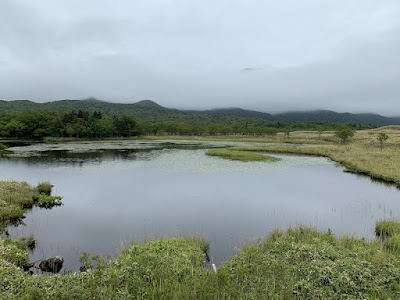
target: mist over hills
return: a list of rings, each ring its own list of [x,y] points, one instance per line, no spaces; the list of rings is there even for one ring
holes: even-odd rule
[[[92,112],[97,111],[109,116],[116,116],[132,114],[138,117],[152,121],[165,121],[195,119],[200,118],[205,115],[224,116],[229,116],[245,118],[256,118],[269,121],[295,122],[312,121],[321,121],[341,123],[350,123],[369,124],[377,126],[394,125],[400,124],[400,117],[393,118],[371,113],[340,113],[333,111],[325,110],[303,111],[290,112],[275,114],[271,114],[263,112],[238,108],[227,108],[204,110],[183,110],[168,108],[162,106],[151,100],[144,100],[134,103],[113,103],[91,98],[83,100],[61,100],[43,103],[39,103],[27,100],[20,100],[8,101],[0,100],[0,114],[28,111],[55,111],[59,112],[79,110]]]

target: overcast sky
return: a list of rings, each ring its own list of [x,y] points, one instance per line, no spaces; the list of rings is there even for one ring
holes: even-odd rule
[[[394,0],[183,0],[57,0],[0,0],[0,100],[29,99],[40,102],[62,99],[80,99],[92,97],[114,102],[136,102],[143,99],[151,99],[166,107],[187,108],[243,107],[270,112],[313,109],[330,109],[338,111],[363,112],[369,111],[389,115],[400,115],[400,0]]]

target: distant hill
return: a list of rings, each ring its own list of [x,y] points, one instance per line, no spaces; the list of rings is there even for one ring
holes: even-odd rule
[[[378,114],[368,113],[361,114],[341,113],[325,110],[295,112],[290,112],[275,114],[274,115],[258,111],[246,110],[239,108],[229,108],[225,109],[219,109],[200,111],[190,110],[189,112],[193,114],[206,113],[227,115],[236,116],[254,117],[270,121],[293,122],[315,122],[319,121],[341,123],[348,123],[369,124],[377,126],[395,125],[400,124],[400,118],[391,118],[382,116]]]
[[[244,122],[248,119],[254,122],[256,120],[287,122],[302,122],[306,121],[313,122],[319,121],[341,123],[347,123],[370,124],[377,126],[395,125],[400,124],[400,118],[391,118],[372,113],[368,114],[363,114],[341,113],[327,110],[323,110],[296,112],[289,112],[272,115],[268,113],[238,108],[227,108],[207,110],[202,111],[198,110],[182,110],[166,108],[150,100],[143,100],[136,103],[125,104],[123,103],[112,103],[91,98],[84,100],[64,100],[42,103],[38,103],[27,100],[22,100],[8,101],[0,100],[0,114],[15,112],[44,110],[49,111],[57,111],[61,112],[65,111],[80,110],[92,112],[97,111],[109,116],[118,116],[132,114],[145,120],[154,121],[180,121],[193,123],[198,122],[222,121],[226,123]]]
[[[275,119],[281,121],[299,122],[308,121],[325,121],[341,123],[349,123],[370,124],[378,126],[393,125],[400,124],[400,118],[391,118],[382,116],[378,114],[368,113],[361,114],[343,113],[338,113],[333,111],[325,110],[318,110],[316,111],[292,112],[283,113],[274,115]]]
[[[223,109],[218,109],[199,111],[193,110],[185,111],[194,114],[217,114],[235,116],[242,116],[246,117],[259,118],[265,120],[271,121],[275,121],[275,117],[272,115],[267,113],[256,111],[251,110],[247,110],[240,108],[221,108]]]
[[[55,111],[59,112],[70,111],[87,111],[91,113],[97,111],[109,116],[117,116],[131,114],[136,115],[139,117],[153,119],[163,117],[160,115],[171,114],[176,114],[180,115],[184,113],[177,110],[165,108],[150,100],[143,100],[136,103],[127,104],[121,103],[112,103],[95,99],[87,99],[85,100],[61,100],[42,103],[38,103],[26,100],[4,101],[0,101],[0,113],[6,113],[28,111],[28,110],[37,111]]]
[[[188,112],[175,109],[166,108],[150,100],[143,100],[136,103],[124,104],[126,103],[113,103],[102,101],[95,99],[88,99],[84,100],[61,100],[43,103],[38,103],[26,100],[4,101],[0,100],[0,114],[16,112],[31,111],[54,111],[58,112],[77,111],[81,110],[92,113],[96,111],[111,117],[131,114],[141,119],[153,122],[168,122],[173,121],[189,123],[197,123],[202,124],[217,123],[232,124],[236,122],[243,123],[254,123],[260,120],[259,118],[218,114],[203,113],[193,114]]]

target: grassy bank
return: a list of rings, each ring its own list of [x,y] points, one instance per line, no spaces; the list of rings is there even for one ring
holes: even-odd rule
[[[43,207],[49,207],[60,204],[61,197],[57,196],[51,196],[52,185],[47,182],[43,182],[34,188],[24,182],[8,181],[0,181],[0,229],[12,222],[22,218],[26,211],[35,205]]]
[[[147,137],[147,139],[164,139],[168,138],[177,139],[211,140],[220,141],[247,142],[255,142],[261,144],[257,146],[231,147],[229,150],[238,151],[248,151],[270,153],[310,155],[321,156],[327,157],[345,166],[347,171],[368,176],[374,179],[380,180],[400,186],[400,126],[387,126],[374,129],[355,131],[354,136],[344,145],[340,144],[340,139],[335,136],[335,132],[331,131],[315,132],[317,131],[297,131],[291,132],[289,138],[282,133],[274,137],[229,136],[207,137]],[[384,144],[382,150],[377,139],[380,133],[385,133],[389,138]],[[270,143],[281,144],[292,144],[290,145],[261,145]]]
[[[270,145],[248,146],[231,147],[229,150],[287,154],[323,156],[331,159],[341,164],[346,167],[346,171],[369,176],[374,179],[396,184],[400,187],[400,149],[398,145],[400,144],[400,127],[394,126],[389,126],[376,129],[364,131],[357,131],[354,137],[349,140],[345,145],[339,144],[339,140],[335,137],[333,132],[329,133],[325,132],[322,138],[336,142],[323,145]],[[377,138],[380,133],[386,133],[389,137],[382,149],[378,143]],[[312,133],[303,132],[296,133],[304,138],[312,136]]]
[[[331,145],[309,146],[256,146],[232,147],[231,150],[238,151],[249,151],[271,153],[294,154],[311,155],[328,157],[346,167],[346,171],[366,175],[372,178],[400,185],[400,152],[396,146],[387,146],[381,151],[373,145],[366,145],[353,143],[346,145]]]
[[[333,299],[345,298],[368,299],[397,299],[400,294],[400,258],[398,254],[383,246],[380,241],[368,241],[350,237],[335,239],[330,231],[324,233],[308,228],[302,227],[285,232],[276,231],[264,240],[242,249],[215,272],[204,266],[204,252],[208,245],[200,238],[192,238],[182,237],[148,241],[143,244],[133,244],[122,252],[115,260],[97,257],[97,268],[89,272],[47,277],[28,275],[16,266],[15,260],[24,255],[23,251],[11,244],[6,245],[0,240],[0,294],[6,299],[184,299],[310,299],[314,298]]]
[[[275,231],[265,239],[243,248],[215,272],[207,266],[205,258],[209,245],[202,237],[178,237],[155,240],[149,240],[142,244],[135,243],[123,248],[118,258],[82,256],[81,263],[89,269],[94,265],[98,267],[86,272],[52,276],[31,276],[20,267],[28,262],[27,246],[32,243],[32,239],[11,240],[5,236],[0,237],[0,296],[5,299],[255,299],[266,298],[277,299],[344,298],[377,299],[387,298],[396,299],[400,294],[400,254],[398,244],[400,233],[400,223],[393,221],[382,221],[377,224],[376,231],[382,240],[368,241],[351,237],[335,238],[330,230],[322,232],[309,228],[301,227],[284,232]],[[26,183],[8,182],[1,182],[2,191],[0,196],[3,206],[12,206],[16,203],[30,203],[37,193],[48,197],[51,186],[47,183],[31,188]]]
[[[240,161],[246,162],[253,161],[269,161],[271,162],[278,161],[281,159],[261,154],[248,151],[238,151],[226,149],[212,149],[205,152],[209,156],[214,156],[219,157],[225,159]]]

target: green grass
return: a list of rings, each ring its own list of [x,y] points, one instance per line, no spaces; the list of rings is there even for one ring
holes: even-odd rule
[[[400,234],[399,236],[398,234],[388,238],[384,238],[383,242],[386,248],[390,251],[400,253]]]
[[[42,182],[37,185],[36,190],[37,190],[39,194],[44,194],[48,196],[50,196],[52,191],[52,187],[54,187],[48,182]]]
[[[364,298],[398,298],[400,291],[400,275],[399,256],[383,251],[380,242],[370,242],[360,239],[349,237],[335,239],[330,232],[322,233],[312,229],[300,227],[296,229],[289,229],[285,234],[278,231],[274,233],[265,241],[245,248],[232,258],[220,269],[220,273],[225,273],[227,284],[224,291],[230,291],[229,295],[239,298],[297,298],[312,299]]]
[[[376,223],[375,232],[377,236],[381,238],[382,243],[386,249],[388,251],[389,251],[400,254],[400,222],[396,222],[395,220],[382,220]]]
[[[396,220],[382,220],[376,223],[375,232],[377,236],[390,237],[394,235],[400,235],[400,223],[395,221]]]
[[[32,187],[25,182],[7,181],[0,181],[0,229],[9,224],[8,221],[14,220],[22,218],[27,209],[31,208],[35,205],[46,207],[60,204],[61,197],[57,196],[50,196],[51,190],[51,185],[48,183],[41,183],[35,188]]]
[[[209,244],[200,238],[179,237],[154,240],[149,240],[142,244],[132,244],[115,259],[95,256],[91,258],[97,261],[97,268],[89,272],[52,276],[29,276],[16,266],[26,260],[20,249],[11,243],[6,245],[0,240],[0,294],[6,299],[248,299],[398,299],[400,292],[400,257],[397,252],[389,251],[378,241],[369,241],[352,237],[335,238],[330,230],[322,232],[306,227],[300,227],[283,232],[276,231],[269,235],[266,239],[245,247],[218,269],[217,274],[205,266],[204,257]],[[91,260],[88,254],[84,260]]]
[[[278,161],[281,159],[273,157],[257,153],[248,152],[244,151],[237,151],[226,149],[211,149],[206,152],[207,155],[212,156],[216,156],[225,159],[241,161],[245,162],[254,161],[269,161],[271,162]]]

